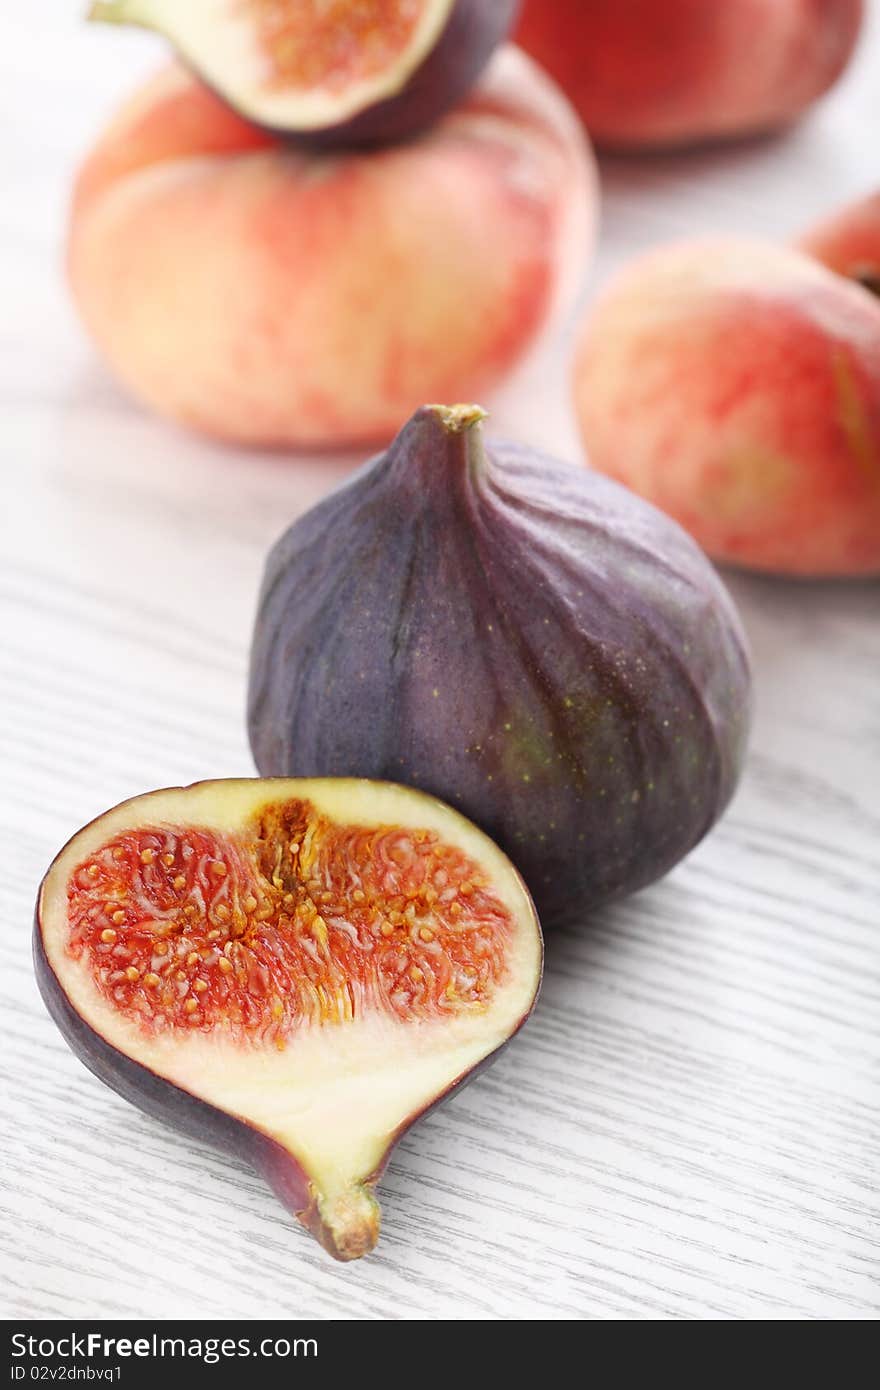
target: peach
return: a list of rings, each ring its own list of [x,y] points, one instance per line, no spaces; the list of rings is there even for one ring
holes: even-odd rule
[[[671,245],[639,259],[609,288],[586,320],[577,346],[574,370],[575,401],[589,464],[632,488],[677,519],[715,559],[743,566],[803,576],[867,575],[880,572],[880,300],[794,249],[731,239]]]
[[[798,243],[800,248],[840,274],[857,281],[880,296],[880,191],[849,205],[828,219],[821,222],[805,234]]]
[[[606,148],[643,148],[676,146],[765,132],[790,122],[834,83],[852,54],[862,20],[863,0],[661,0],[526,0],[515,37],[558,81],[575,105],[595,141]]]
[[[593,163],[576,118],[555,86],[513,47],[500,51],[470,99],[417,141],[367,152],[311,153],[286,148],[235,116],[190,74],[176,66],[151,82],[124,108],[86,161],[75,190],[69,237],[69,276],[81,316],[110,367],[137,398],[186,425],[227,440],[259,445],[338,446],[390,439],[402,419],[425,401],[482,398],[506,376],[559,307],[574,295],[588,257],[596,202]]]

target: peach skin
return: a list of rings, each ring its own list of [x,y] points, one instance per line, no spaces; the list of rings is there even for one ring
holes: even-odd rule
[[[552,74],[568,94],[597,144],[607,148],[642,149],[680,146],[767,132],[793,120],[832,85],[848,62],[859,34],[863,12],[862,0],[680,0],[533,0],[526,0],[515,38]]]
[[[880,191],[846,206],[829,218],[819,223],[800,238],[798,244],[802,250],[840,274],[856,281],[880,296]]]
[[[738,240],[718,240],[671,245],[638,260],[613,283],[587,318],[580,335],[574,367],[575,402],[589,464],[632,488],[677,519],[717,561],[805,577],[880,574],[880,300],[794,249]]]
[[[593,164],[576,118],[555,86],[513,47],[500,51],[469,99],[418,141],[368,152],[312,153],[288,148],[242,121],[183,68],[173,67],[146,86],[119,114],[86,161],[76,187],[69,233],[69,279],[83,320],[109,366],[136,398],[186,425],[228,441],[264,446],[329,447],[384,441],[423,400],[455,400],[485,395],[498,385],[578,286],[591,243],[596,200]]]

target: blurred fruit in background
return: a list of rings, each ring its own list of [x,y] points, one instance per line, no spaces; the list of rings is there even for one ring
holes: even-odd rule
[[[488,395],[518,361],[563,303],[570,304],[590,261],[596,206],[594,166],[577,119],[553,83],[512,46],[499,52],[471,97],[418,140],[377,150],[328,154],[293,150],[237,117],[195,77],[175,66],[141,89],[113,121],[80,171],[69,233],[69,278],[84,321],[111,368],[138,399],[185,424],[221,438],[257,445],[336,446],[389,439],[402,419],[422,401]]]
[[[526,0],[515,37],[559,82],[581,115],[594,141],[602,147],[626,149],[684,145],[765,132],[791,121],[831,86],[844,68],[854,48],[862,20],[863,0]]]
[[[151,28],[168,38],[188,64],[242,116],[270,130],[322,144],[370,143],[403,139],[427,127],[464,98],[511,26],[518,0],[328,0],[185,0],[96,0],[89,15],[94,19]]]
[[[719,561],[807,577],[880,574],[880,300],[866,289],[793,248],[733,240],[672,244],[635,261],[606,291],[584,324],[573,369],[575,402],[590,465],[631,487],[673,516]],[[846,217],[818,239],[829,249],[845,243]]]
[[[880,191],[849,205],[808,231],[799,241],[800,248],[840,274],[857,281],[880,297]]]

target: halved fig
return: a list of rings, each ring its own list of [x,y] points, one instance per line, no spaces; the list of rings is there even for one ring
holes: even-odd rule
[[[90,18],[134,24],[159,31],[210,86],[243,116],[265,129],[326,144],[366,144],[403,139],[427,127],[464,97],[511,26],[518,0],[321,0],[162,0],[99,0],[91,6]]]
[[[334,1257],[347,1261],[369,1252],[378,1237],[379,1209],[372,1190],[394,1144],[413,1121],[486,1063],[526,1020],[538,992],[542,959],[541,932],[528,894],[510,862],[483,833],[446,805],[409,788],[349,779],[251,780],[209,782],[150,793],[123,803],[79,831],[55,859],[41,886],[36,913],[35,962],[42,997],[70,1046],[95,1074],[142,1109],[246,1158],[264,1174],[284,1203]]]

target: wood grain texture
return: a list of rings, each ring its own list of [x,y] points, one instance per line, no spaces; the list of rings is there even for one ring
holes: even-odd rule
[[[0,1310],[7,1316],[462,1318],[482,1319],[873,1318],[880,1312],[878,1161],[880,1142],[880,584],[791,584],[731,577],[755,649],[759,699],[752,755],[743,787],[723,825],[666,881],[550,943],[545,991],[535,1019],[495,1068],[401,1143],[382,1187],[384,1233],[377,1255],[355,1266],[336,1267],[287,1218],[256,1176],[142,1117],[92,1079],[65,1049],[36,996],[30,962],[30,918],[38,880],[57,848],[79,825],[119,799],[152,786],[252,772],[243,726],[246,648],[264,551],[286,523],[346,472],[350,460],[287,460],[232,453],[186,437],[137,411],[104,375],[72,317],[59,264],[70,171],[102,116],[158,51],[145,37],[85,29],[72,2],[59,19],[26,5],[0,19],[0,127],[3,131],[0,242],[0,418],[2,429],[0,900],[3,1109],[0,1209]],[[848,80],[788,136],[712,155],[606,163],[603,241],[591,288],[631,252],[670,235],[713,228],[782,236],[875,183],[880,27],[877,11]],[[497,402],[493,426],[577,458],[564,381],[565,339],[543,349]]]

